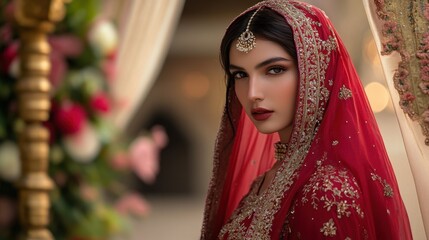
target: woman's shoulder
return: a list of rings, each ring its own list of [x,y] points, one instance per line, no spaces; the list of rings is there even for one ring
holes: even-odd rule
[[[288,216],[285,226],[290,237],[311,237],[320,236],[320,238],[327,237],[339,237],[343,239],[361,237],[365,236],[365,230],[362,224],[365,216],[362,206],[363,201],[360,188],[355,178],[349,170],[345,168],[331,165],[320,165],[296,195]]]
[[[356,179],[348,169],[344,167],[329,165],[320,165],[312,175],[297,195],[296,202],[297,205],[310,205],[314,210],[323,209],[327,211],[335,210],[335,212],[338,218],[347,217],[354,211],[359,216],[363,217],[363,213],[360,204],[362,196],[361,191]]]

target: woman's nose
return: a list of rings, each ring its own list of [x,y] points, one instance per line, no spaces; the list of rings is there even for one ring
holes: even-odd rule
[[[248,94],[249,100],[254,101],[260,101],[264,99],[263,91],[261,82],[259,81],[261,80],[255,77],[253,77],[249,79],[249,85]]]

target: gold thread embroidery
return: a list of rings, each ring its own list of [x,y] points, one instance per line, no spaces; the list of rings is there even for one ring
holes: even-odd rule
[[[429,121],[426,120],[429,113],[429,92],[423,88],[425,84],[427,86],[429,79],[429,72],[427,68],[429,55],[429,44],[428,40],[429,28],[429,16],[426,11],[429,6],[428,1],[409,0],[407,1],[375,1],[377,17],[382,21],[382,35],[381,40],[382,46],[381,55],[388,55],[395,51],[398,52],[401,58],[395,70],[393,77],[394,85],[400,97],[399,104],[403,110],[413,121],[417,121],[420,125],[424,136],[426,137],[425,144],[429,147]]]
[[[371,177],[373,181],[379,181],[382,186],[383,186],[383,192],[384,196],[389,197],[393,197],[394,192],[392,187],[387,182],[384,178],[384,181],[381,177],[374,173],[371,173]]]
[[[304,205],[311,200],[311,204],[316,211],[322,202],[324,207],[328,212],[336,208],[337,217],[340,218],[343,216],[350,217],[352,208],[362,219],[364,217],[364,213],[361,209],[360,205],[355,202],[361,197],[356,189],[358,185],[354,177],[349,176],[347,169],[339,170],[331,165],[319,166],[316,171],[309,180],[309,182],[304,186],[303,190],[302,205]],[[320,193],[324,193],[321,197]]]
[[[295,211],[299,215],[300,208],[311,207],[315,210],[320,210],[333,211],[337,218],[341,219],[345,217],[352,217],[352,215],[356,216],[362,219],[364,218],[364,213],[359,204],[360,194],[359,196],[357,180],[351,176],[349,171],[345,169],[338,169],[331,165],[324,165],[317,167],[317,169],[310,178],[307,184],[304,186],[300,196],[296,199],[289,212],[285,222],[284,233],[289,238],[295,239],[296,233],[290,224],[295,218]],[[366,229],[362,228],[362,236],[365,236]],[[327,229],[321,228],[324,230],[329,230]]]
[[[345,100],[352,97],[352,91],[349,89],[345,87],[347,86],[343,85],[340,89],[339,96],[339,98]]]
[[[324,236],[331,237],[335,236],[336,234],[336,229],[337,229],[334,222],[332,218],[327,221],[329,222],[324,223],[322,229],[321,227],[320,232],[322,232]]]

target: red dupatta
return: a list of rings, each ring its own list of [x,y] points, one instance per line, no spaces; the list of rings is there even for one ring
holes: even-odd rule
[[[293,30],[298,56],[298,65],[300,77],[294,126],[286,158],[277,172],[272,184],[267,190],[256,212],[244,220],[243,238],[268,239],[278,239],[283,229],[285,221],[295,196],[300,191],[320,165],[336,166],[348,169],[356,180],[360,187],[365,215],[364,225],[368,239],[411,239],[411,232],[406,211],[402,201],[393,171],[374,117],[352,62],[344,46],[324,12],[311,5],[294,1],[278,0],[271,0],[258,3],[243,13],[263,7],[271,9],[282,15]],[[255,178],[270,169],[274,161],[273,145],[278,139],[277,134],[260,134],[245,114],[233,91],[231,91],[226,107],[231,113],[231,122],[225,110],[222,120],[215,148],[213,175],[207,198],[201,239],[217,239],[221,228],[227,223],[233,212],[240,212],[239,202],[245,196]],[[336,231],[342,231],[340,225]]]

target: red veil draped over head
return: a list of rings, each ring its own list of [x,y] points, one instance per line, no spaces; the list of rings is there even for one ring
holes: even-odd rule
[[[338,175],[347,181],[340,183],[346,187],[352,183],[358,186],[348,191],[339,190],[331,196],[340,198],[344,195],[355,199],[322,205],[319,209],[333,209],[336,213],[329,219],[297,217],[294,226],[302,229],[302,238],[306,240],[304,231],[313,238],[348,236],[352,238],[381,239],[412,239],[407,213],[400,195],[396,180],[374,117],[359,79],[348,54],[333,26],[323,11],[309,4],[284,0],[270,0],[259,3],[245,11],[243,14],[263,7],[271,9],[283,16],[292,29],[298,57],[299,83],[293,131],[289,142],[285,160],[281,164],[269,188],[259,196],[252,194],[251,185],[257,183],[260,175],[272,167],[274,160],[274,144],[279,139],[277,134],[265,134],[259,133],[240,105],[234,91],[230,91],[218,136],[215,149],[213,174],[207,198],[201,239],[218,239],[221,233],[221,238],[236,239],[270,239],[289,238],[283,233],[289,215],[294,212],[293,205],[305,194],[312,189],[305,189],[306,184],[313,179],[316,173],[322,173],[324,180],[320,185],[331,190],[335,188],[326,184],[336,183],[330,173]],[[359,222],[344,221],[349,215],[352,208],[360,217]],[[312,195],[308,200],[317,205],[321,198]],[[312,232],[311,223],[321,227]],[[321,237],[316,237],[315,233],[322,233]]]

